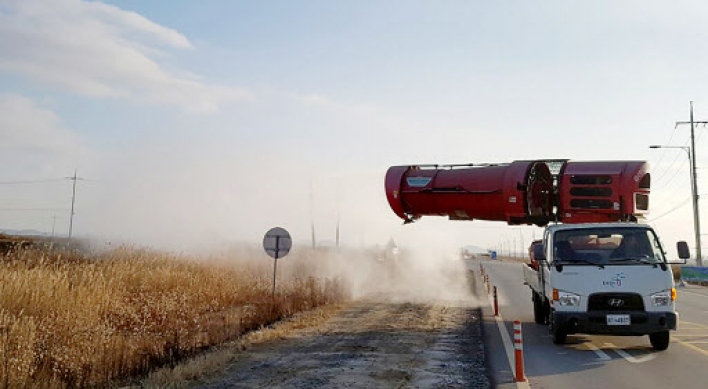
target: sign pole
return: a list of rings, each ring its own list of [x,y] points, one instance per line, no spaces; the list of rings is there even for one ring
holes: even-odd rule
[[[278,258],[279,256],[280,236],[275,236],[276,240],[274,254],[274,271],[273,280],[272,297],[273,301],[275,298],[276,283],[277,267]]]
[[[285,229],[278,227],[274,227],[269,230],[264,237],[263,242],[263,246],[266,254],[274,258],[273,285],[272,286],[272,299],[275,300],[275,296],[277,281],[277,265],[278,259],[286,256],[292,247],[292,239],[289,233]]]

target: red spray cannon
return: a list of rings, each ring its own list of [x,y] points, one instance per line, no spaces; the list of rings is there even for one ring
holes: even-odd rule
[[[507,164],[394,166],[388,169],[385,180],[385,188],[388,201],[393,211],[407,223],[427,215],[446,216],[453,220],[473,220],[504,221],[511,225],[528,224],[545,225],[552,221],[575,223],[622,221],[634,221],[648,213],[648,199],[650,180],[647,163],[643,161],[598,161],[580,162],[564,160],[537,160],[533,161],[516,161]]]
[[[406,222],[411,222],[425,215],[447,216],[452,220],[472,220],[505,221],[510,224],[531,224],[544,225],[553,219],[553,178],[547,165],[541,161],[516,161],[509,164],[425,166],[396,166],[389,168],[385,180],[385,188],[389,203],[394,212]]]

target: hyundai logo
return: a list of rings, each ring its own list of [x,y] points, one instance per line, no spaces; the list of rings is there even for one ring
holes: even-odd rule
[[[624,300],[616,298],[615,298],[607,300],[607,303],[609,306],[617,308],[622,307],[624,304]]]

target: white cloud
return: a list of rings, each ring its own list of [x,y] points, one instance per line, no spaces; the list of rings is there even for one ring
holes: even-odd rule
[[[21,96],[11,95],[0,95],[0,140],[0,149],[4,154],[13,153],[21,154],[26,153],[49,154],[71,154],[77,151],[80,140],[78,135],[61,127],[57,115],[52,111],[38,107],[33,101]]]
[[[10,0],[0,4],[0,71],[20,74],[82,95],[101,98],[127,98],[148,103],[177,105],[192,111],[216,111],[225,101],[253,99],[249,90],[206,84],[196,77],[168,71],[157,61],[165,55],[160,49],[193,49],[192,45],[185,36],[174,30],[155,23],[133,12],[125,11],[107,4],[74,0],[40,0],[31,2]]]

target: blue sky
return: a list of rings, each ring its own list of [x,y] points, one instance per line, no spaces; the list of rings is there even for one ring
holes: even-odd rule
[[[258,241],[269,227],[280,224],[306,243],[312,219],[322,239],[332,240],[337,216],[342,220],[342,240],[350,244],[383,244],[392,236],[403,242],[434,242],[451,249],[467,243],[489,248],[514,239],[529,241],[538,229],[508,227],[498,223],[460,223],[431,219],[404,228],[388,208],[382,190],[383,175],[390,164],[508,162],[520,159],[568,158],[577,160],[648,159],[655,177],[650,218],[669,244],[693,237],[689,189],[687,159],[681,150],[649,150],[649,144],[686,145],[688,128],[673,129],[676,121],[688,119],[688,101],[695,101],[696,119],[708,119],[706,5],[698,1],[659,2],[635,1],[562,2],[396,1],[248,1],[145,1],[0,0],[0,166],[0,182],[51,179],[49,183],[0,185],[0,228],[50,230],[55,216],[57,232],[67,231],[70,182],[60,180],[77,169],[87,180],[79,183],[75,227],[78,234],[165,247],[200,246],[209,241]],[[707,194],[708,140],[698,131],[699,192]]]

